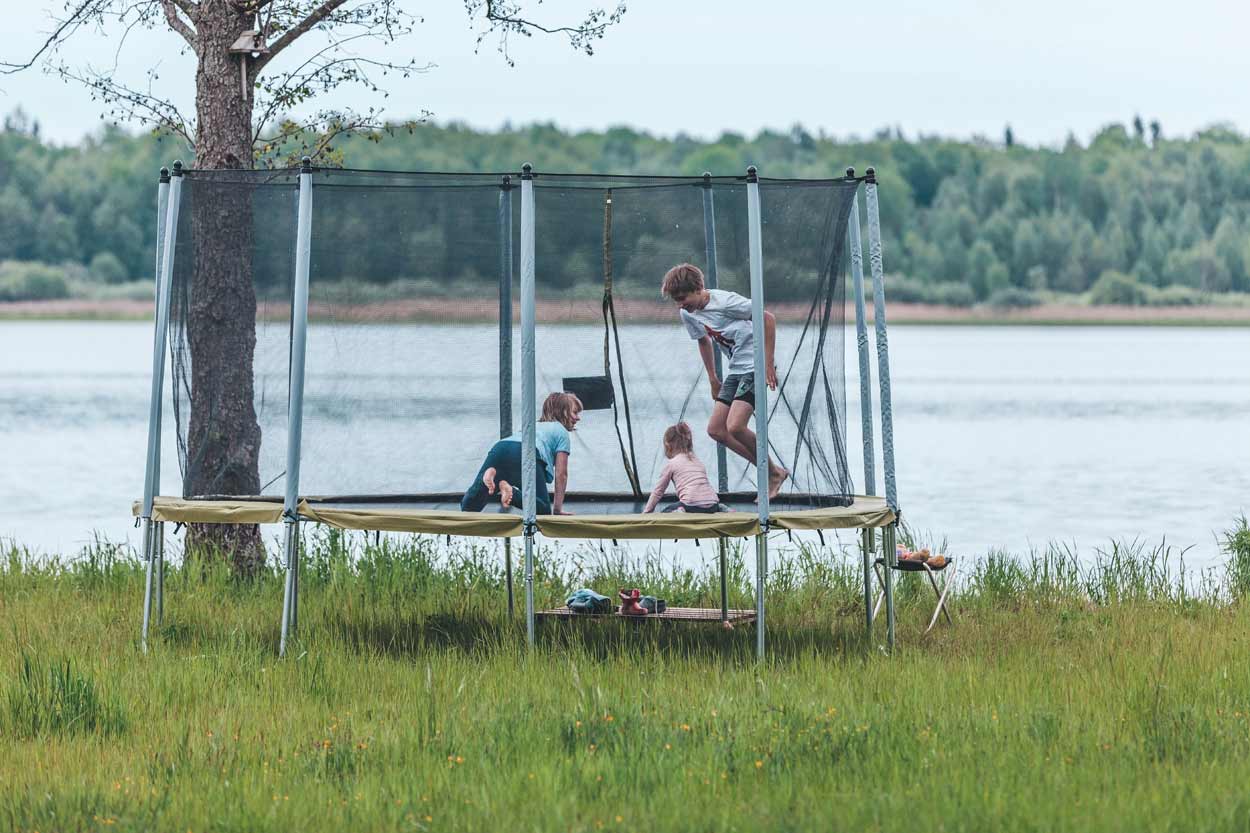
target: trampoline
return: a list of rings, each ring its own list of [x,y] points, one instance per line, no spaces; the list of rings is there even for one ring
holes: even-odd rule
[[[299,524],[319,523],[345,529],[503,538],[510,611],[513,603],[512,540],[521,539],[527,638],[535,639],[534,538],[718,539],[722,578],[721,609],[677,617],[697,621],[731,618],[724,586],[726,538],[755,539],[756,608],[751,612],[759,655],[765,648],[764,592],[770,530],[861,529],[866,627],[873,634],[872,564],[878,550],[891,559],[899,513],[895,478],[880,224],[875,173],[816,180],[764,179],[752,168],[738,177],[603,176],[541,173],[457,174],[314,168],[307,159],[298,169],[253,171],[163,170],[159,181],[156,309],[145,487],[132,511],[142,520],[147,568],[142,635],[163,615],[164,523],[284,524],[281,653],[298,622]],[[753,339],[756,453],[752,460],[707,437],[712,401],[698,348],[658,289],[666,269],[681,262],[699,265],[709,289],[727,289],[749,298]],[[551,391],[575,392],[586,410],[572,437],[567,515],[538,515],[533,505],[462,512],[459,501],[492,441],[518,434],[526,483],[537,475],[537,404]],[[653,514],[642,510],[665,458],[660,435],[676,420],[688,421],[725,512],[660,512],[676,499],[670,492]],[[864,488],[852,485],[846,414],[846,293],[853,288]],[[182,490],[161,496],[161,455],[167,431],[175,436]],[[859,191],[866,206],[875,350],[869,348]],[[231,357],[208,351],[205,327],[234,327],[240,347]],[[222,230],[232,226],[233,291],[220,286]],[[790,475],[775,496],[756,474],[772,460]],[[892,570],[884,580],[888,645],[894,645]],[[875,444],[880,436],[885,495],[876,495]],[[775,354],[777,386],[770,391],[764,369],[767,349]],[[879,412],[875,415],[871,367],[876,352]],[[721,351],[713,350],[717,378],[726,379]]]

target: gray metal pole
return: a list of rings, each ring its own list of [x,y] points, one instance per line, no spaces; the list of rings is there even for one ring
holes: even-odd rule
[[[146,569],[141,639],[145,651],[150,624],[154,582],[156,530],[151,519],[155,494],[159,487],[159,460],[161,445],[161,410],[163,403],[163,387],[173,265],[183,176],[181,162],[175,162],[173,176],[165,169],[161,170],[157,199],[158,210],[156,259],[154,329],[148,434],[142,514],[144,558]]]
[[[884,276],[878,194],[874,167],[866,170],[866,186],[865,190],[868,228],[870,266],[873,284],[874,312],[880,394],[882,444],[886,501],[897,516],[899,512],[895,471],[887,328],[884,289]],[[896,564],[896,536],[898,519],[886,529],[883,542],[885,551],[886,571],[887,642],[890,652],[894,647],[895,629],[894,625],[893,568]]]
[[[718,288],[718,267],[715,219],[714,194],[711,185],[711,172],[703,172],[703,215],[704,219],[707,285],[709,289]],[[727,540],[721,536],[718,540],[718,558],[720,574],[721,606],[722,621],[728,620],[727,582]],[[718,442],[716,455],[718,493],[723,494],[728,491],[727,451],[724,445]],[[723,378],[723,357],[719,349],[714,351],[714,366],[718,378]]]
[[[536,530],[536,417],[535,408],[536,386],[535,345],[535,204],[532,169],[528,163],[523,166],[521,189],[521,269],[522,385],[522,489],[524,523],[526,618],[527,642],[532,647],[536,640],[534,598],[534,538]]]
[[[855,303],[860,395],[865,494],[875,495],[875,464],[872,407],[871,361],[868,342],[863,267],[863,259],[858,198],[853,198],[848,225],[848,242]],[[867,637],[871,640],[873,615],[872,560],[875,549],[874,531],[870,528],[862,531],[863,586]],[[848,179],[854,178],[854,168],[847,168],[846,175]]]
[[[874,168],[868,168],[865,193],[867,210],[870,266],[873,284],[874,314],[880,393],[882,443],[886,497],[889,505],[897,514],[898,504],[895,471],[888,343],[885,302],[882,245],[877,187]],[[888,553],[887,558],[893,559],[893,553]]]
[[[286,529],[284,539],[286,577],[280,647],[280,655],[285,655],[289,634],[296,621],[298,600],[297,572],[299,567],[298,548],[298,503],[302,430],[302,419],[307,332],[313,189],[311,160],[304,156],[300,170],[295,269],[292,304],[285,498],[283,516]]]
[[[883,530],[883,545],[889,555],[886,556],[885,579],[885,601],[887,621],[887,651],[892,654],[895,646],[895,617],[894,594],[894,572],[893,568],[897,525],[892,523]]]
[[[505,175],[502,180],[499,198],[498,221],[500,249],[499,301],[499,383],[500,439],[512,435],[512,390],[513,386],[512,365],[512,331],[513,231],[512,191],[511,176]],[[509,618],[513,618],[515,606],[511,538],[504,538],[504,555],[507,590],[507,605]]]
[[[765,595],[767,564],[767,534],[769,526],[769,497],[768,392],[765,362],[764,287],[762,256],[762,228],[760,198],[757,170],[752,165],[747,172],[748,229],[752,319],[754,342],[754,368],[755,416],[757,443],[756,453],[758,512],[760,527],[756,540],[756,610],[757,656],[762,660],[765,650]]]

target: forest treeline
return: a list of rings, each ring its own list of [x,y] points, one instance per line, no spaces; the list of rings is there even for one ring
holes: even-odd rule
[[[397,170],[514,171],[527,160],[539,171],[735,175],[754,163],[766,177],[838,177],[849,166],[878,169],[887,266],[892,299],[963,305],[984,301],[1025,304],[1062,293],[1096,303],[1198,303],[1221,293],[1250,292],[1250,140],[1229,127],[1215,126],[1183,139],[1147,134],[1137,118],[1131,126],[1111,124],[1084,145],[1071,138],[1061,149],[977,140],[907,137],[892,129],[861,140],[830,139],[796,127],[787,132],[764,131],[751,139],[728,131],[712,142],[683,136],[661,138],[626,128],[576,133],[545,124],[481,131],[458,125],[425,124],[371,141],[359,136],[336,143],[336,158],[348,167]],[[61,146],[42,140],[36,123],[19,112],[9,116],[0,135],[0,300],[115,291],[145,298],[153,266],[156,172],[178,156],[191,161],[187,147],[172,139],[107,128],[75,145]]]

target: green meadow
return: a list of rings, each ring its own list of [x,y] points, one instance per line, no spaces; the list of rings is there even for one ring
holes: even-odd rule
[[[793,546],[772,565],[768,593],[769,659],[754,661],[754,629],[609,620],[541,623],[537,649],[526,650],[522,617],[509,618],[499,549],[432,538],[383,539],[313,530],[305,540],[299,632],[287,659],[276,657],[282,583],[277,571],[242,584],[217,565],[190,558],[166,574],[164,615],[145,653],[138,638],[144,569],[129,551],[101,543],[70,559],[38,558],[10,544],[0,574],[0,828],[17,831],[135,830],[695,831],[824,830],[1245,830],[1250,827],[1250,613],[1250,532],[1241,518],[1224,537],[1227,563],[1200,572],[1184,567],[1183,553],[1163,545],[1119,544],[1080,557],[1060,546],[1018,557],[996,554],[964,563],[952,606],[956,623],[922,634],[932,608],[931,589],[907,575],[898,587],[898,645],[892,656],[865,638],[858,558],[832,548]],[[717,605],[720,581],[709,565],[691,570],[617,561],[595,549],[543,550],[536,581],[539,604],[559,604],[569,587],[643,586],[677,605]],[[746,546],[730,550],[730,605],[751,606]]]

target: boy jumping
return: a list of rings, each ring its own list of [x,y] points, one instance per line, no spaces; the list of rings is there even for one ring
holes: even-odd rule
[[[673,267],[664,276],[661,288],[663,294],[678,305],[680,317],[692,339],[696,340],[708,377],[714,402],[712,416],[708,425],[708,435],[754,465],[756,461],[757,446],[756,435],[748,426],[755,408],[754,383],[754,350],[751,301],[731,291],[705,289],[703,272],[688,262]],[[774,314],[764,311],[766,383],[772,391],[777,387],[774,353],[776,324]],[[768,495],[775,498],[790,472],[772,462],[768,460]],[[718,347],[726,355],[727,364],[724,382],[717,377],[713,351]]]

